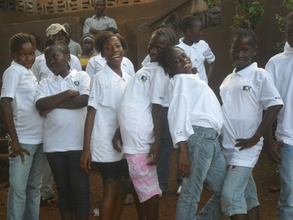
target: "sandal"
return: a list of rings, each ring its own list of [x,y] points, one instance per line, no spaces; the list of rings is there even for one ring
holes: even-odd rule
[[[269,191],[269,192],[273,192],[271,193],[275,192],[279,192],[281,188],[281,187],[280,183],[276,183],[272,185],[271,184]]]
[[[124,204],[127,205],[129,205],[133,203],[134,201],[133,195],[131,194],[127,194]]]

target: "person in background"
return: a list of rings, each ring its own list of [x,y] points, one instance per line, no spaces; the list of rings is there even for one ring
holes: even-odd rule
[[[3,120],[10,137],[9,146],[9,184],[7,208],[7,220],[13,220],[26,219],[35,220],[39,220],[40,191],[46,160],[42,145],[43,141],[43,121],[34,105],[34,99],[38,84],[36,79],[30,69],[35,60],[35,53],[36,45],[34,37],[28,34],[22,33],[18,33],[10,38],[9,46],[11,56],[13,60],[10,67],[6,69],[3,75],[3,83],[1,91],[1,98],[0,109]]]
[[[50,78],[54,75],[47,66],[46,64],[45,55],[43,54],[36,58],[35,62],[31,69],[38,81],[40,81],[45,78]],[[62,41],[66,43],[67,41],[67,34],[65,27],[58,23],[53,23],[46,29],[46,33],[47,39],[50,38],[54,40],[55,41]],[[82,69],[79,59],[74,55],[72,54],[70,55],[71,59],[69,61],[69,65],[71,69],[71,70],[76,69],[77,71],[81,71]]]
[[[76,42],[71,39],[73,32],[71,25],[68,23],[64,23],[63,26],[65,27],[67,34],[68,32],[67,39],[66,43],[67,43],[70,50],[70,53],[76,56],[77,56],[82,53],[82,49],[80,44]]]
[[[177,46],[183,49],[190,58],[193,66],[197,68],[199,78],[207,83],[209,78],[211,78],[214,71],[215,65],[215,57],[207,42],[201,39],[203,27],[202,22],[196,17],[192,15],[187,15],[182,19],[183,25],[182,29],[184,36],[181,40],[182,40]],[[205,63],[206,61],[208,64],[208,71],[206,74]]]
[[[83,69],[85,71],[88,61],[93,57],[97,55],[94,52],[94,38],[92,34],[86,33],[88,34],[84,34],[81,39],[82,49],[82,53],[77,55],[80,61],[82,67],[82,71]]]
[[[34,33],[30,33],[30,35],[31,35],[35,38],[36,44],[35,57],[36,57],[42,54],[42,53],[38,50],[39,40],[38,36]]]
[[[95,15],[91,17],[86,19],[84,23],[83,30],[83,34],[90,33],[94,35],[98,34],[110,27],[117,29],[117,25],[114,19],[111,18],[107,16],[104,12],[106,8],[106,0],[94,0]]]

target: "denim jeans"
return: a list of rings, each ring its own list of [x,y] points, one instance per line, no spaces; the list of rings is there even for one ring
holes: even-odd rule
[[[226,172],[226,161],[223,155],[217,136],[218,136],[216,131],[210,128],[206,128],[195,126],[193,126],[194,133],[186,142],[190,160],[191,172],[189,178],[183,178],[182,186],[182,190],[178,200],[176,215],[176,220],[193,220],[197,219],[204,220],[215,220],[220,219],[223,214],[222,213],[220,205],[220,199],[221,191]],[[213,190],[214,194],[201,211],[196,215],[197,210],[205,179],[206,179]]]
[[[278,148],[279,155],[281,156],[282,160],[281,165],[280,163],[278,167],[280,176],[281,185],[280,196],[278,207],[278,220],[292,220],[293,218],[293,145],[284,144]]]
[[[42,144],[35,145],[27,144],[19,144],[22,148],[27,150],[30,152],[30,156],[24,153],[25,164],[22,164],[20,155],[9,159],[10,166],[9,167],[9,181],[10,185],[8,193],[7,216],[8,220],[17,220],[21,219],[32,220],[39,220],[40,190],[42,181],[43,173],[46,162],[45,154],[43,153]],[[12,152],[9,148],[10,154]]]
[[[60,213],[74,212],[76,217],[84,217],[89,216],[90,206],[89,175],[83,173],[79,165],[79,161],[82,153],[82,151],[68,151],[66,152],[60,152],[46,153],[46,155],[54,177],[58,193],[58,204]]]
[[[255,207],[259,205],[257,194],[256,186],[253,178],[252,173],[253,168],[236,166],[229,166],[225,179],[222,191],[221,202],[222,210],[225,216],[228,217],[237,214],[247,214],[248,211]]]

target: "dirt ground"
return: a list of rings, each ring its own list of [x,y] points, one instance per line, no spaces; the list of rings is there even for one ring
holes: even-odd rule
[[[277,182],[278,180],[278,174],[276,171],[276,165],[269,161],[265,153],[262,153],[258,162],[254,170],[254,176],[257,187],[260,204],[260,219],[265,220],[277,220],[277,204],[279,196],[279,193],[269,193],[269,186]],[[175,171],[176,173],[176,151],[174,150],[172,154],[171,172],[169,182],[169,192],[163,195],[160,199],[160,205],[159,212],[160,220],[171,220],[175,218],[175,211],[178,197],[176,193],[177,187]],[[98,217],[94,217],[92,210],[98,207],[102,192],[102,183],[98,172],[94,169],[91,174],[90,178],[91,186],[91,208],[90,219],[98,219]],[[56,202],[40,207],[40,220],[53,220],[60,219],[57,206],[58,202],[57,194],[55,194]],[[7,198],[8,184],[7,179],[2,176],[0,178],[1,181],[0,186],[0,219],[3,220],[7,218],[6,215]],[[120,220],[133,220],[137,219],[136,215],[135,206],[133,203],[125,206]],[[212,192],[207,190],[205,185],[199,206],[200,210],[212,194]],[[227,219],[223,217],[222,220]]]

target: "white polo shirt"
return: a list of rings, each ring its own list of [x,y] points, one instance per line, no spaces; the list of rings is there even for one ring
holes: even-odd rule
[[[170,131],[173,143],[175,147],[178,147],[177,143],[181,141],[186,141],[194,132],[192,126],[194,125],[206,128],[212,128],[220,134],[223,122],[220,103],[214,93],[206,83],[199,79],[193,74],[187,74],[184,73],[175,75],[171,80],[171,84],[170,89],[171,90],[170,103],[168,114],[168,119]]]
[[[94,29],[102,31],[110,27],[117,29],[117,25],[115,20],[111,18],[104,14],[99,20],[96,16],[97,15],[95,15],[91,17],[86,19],[84,23],[83,30],[83,34],[88,33],[89,33],[90,29],[90,28],[94,28]]]
[[[119,126],[118,121],[117,112],[116,112],[121,100],[122,95],[127,84],[130,81],[131,77],[126,73],[122,70],[122,77],[119,76],[106,64],[102,70],[96,74],[92,80],[92,84],[91,88],[89,101],[88,105],[96,109],[96,113],[94,125],[91,138],[91,151],[92,161],[99,162],[112,162],[119,161],[123,158],[123,153],[120,153],[113,148],[112,139],[114,135],[116,130]]]
[[[45,153],[54,152],[61,152],[78,150],[82,150],[83,146],[83,139],[84,127],[86,115],[86,107],[76,109],[61,109],[57,108],[47,114],[44,120],[44,136],[43,149]],[[69,75],[63,78],[59,75],[53,78],[49,78],[42,80],[40,84],[35,98],[36,103],[39,99],[58,94],[65,91],[69,89],[73,89],[79,91],[80,95],[89,95],[89,90],[90,78],[84,71],[80,71],[72,70]]]
[[[211,63],[215,61],[215,57],[209,46],[204,40],[200,40],[198,43],[194,43],[190,46],[181,41],[181,42],[176,46],[182,48],[189,57],[190,57],[193,67],[196,67],[198,71],[199,78],[207,83],[208,83],[208,79],[206,73],[204,62],[206,61],[209,63]]]
[[[164,97],[169,81],[169,77],[164,72],[163,68],[156,62],[152,62],[146,65],[148,66],[142,68],[134,75],[124,91],[118,113],[118,118],[120,126],[120,131],[122,136],[124,152],[130,154],[137,154],[148,153],[150,149],[150,145],[154,142],[154,133],[153,128],[154,128],[152,116],[152,104],[156,104],[163,105]]]
[[[98,72],[103,69],[106,63],[106,62],[105,58],[100,55],[102,54],[98,54],[98,55],[91,58],[88,62],[86,69],[86,71],[89,75],[92,80],[94,76],[97,72]],[[123,57],[121,64],[121,69],[125,72],[132,77],[135,74],[134,67],[132,63],[127,57]]]
[[[14,124],[18,138],[20,143],[27,144],[38,144],[42,143],[43,139],[43,119],[39,115],[39,113],[35,107],[34,97],[36,93],[37,87],[37,81],[35,77],[31,71],[27,69],[23,66],[13,61],[10,67],[6,69],[3,75],[3,83],[1,91],[1,98],[11,98],[13,99],[11,103],[13,114],[13,118]]]
[[[271,58],[266,65],[266,70],[272,75],[273,81],[281,96],[284,102],[284,106],[280,111],[277,117],[277,129],[275,133],[277,140],[293,146],[293,104],[292,102],[293,96],[293,49],[289,46],[286,47],[284,52],[276,55]]]
[[[42,54],[36,58],[35,62],[31,69],[34,74],[39,82],[43,79],[47,78],[51,78],[54,75],[47,66],[46,63],[45,55],[43,54]],[[81,72],[82,68],[79,60],[75,55],[71,54],[70,55],[71,58],[69,63],[70,67],[70,71],[74,69]]]
[[[239,151],[240,147],[235,147],[236,142],[235,140],[239,138],[251,138],[254,134],[262,120],[262,116],[263,110],[271,106],[282,105],[283,103],[279,93],[273,83],[268,74],[268,72],[261,68],[257,68],[257,63],[253,63],[244,69],[238,72],[233,71],[233,72],[225,78],[220,87],[220,93],[223,103],[222,108],[224,120],[224,123],[222,131],[222,139],[223,151],[229,165],[233,165],[247,167],[254,167],[257,161],[263,145],[263,138],[253,147]]]

